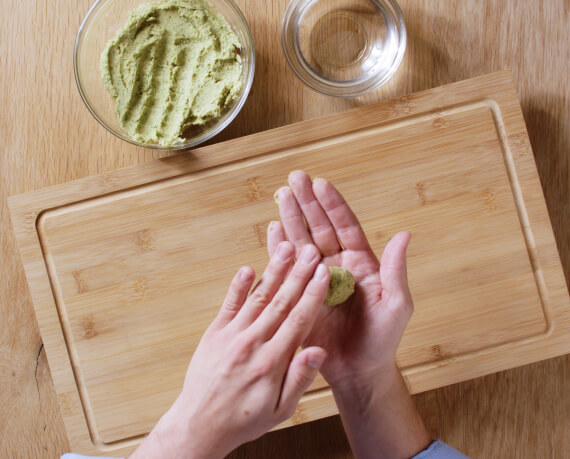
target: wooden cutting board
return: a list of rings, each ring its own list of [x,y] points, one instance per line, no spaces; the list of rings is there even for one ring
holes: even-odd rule
[[[416,309],[396,356],[411,391],[415,393],[570,352],[570,302],[524,123],[509,72],[499,72],[405,97],[268,131],[133,167],[10,198],[11,215],[72,450],[82,453],[128,455],[178,395],[189,360],[205,328],[215,315],[231,278],[240,265],[249,264],[260,273],[266,262],[265,233],[268,222],[279,217],[272,195],[292,170],[301,169],[334,182],[353,207],[378,255],[391,236],[400,230],[410,230],[413,236],[409,252],[409,276]],[[327,385],[320,377],[302,399],[294,416],[281,427],[335,414],[337,409]]]

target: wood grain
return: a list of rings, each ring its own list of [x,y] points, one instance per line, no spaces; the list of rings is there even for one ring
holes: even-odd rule
[[[245,260],[261,273],[267,259],[263,235],[268,222],[279,217],[272,195],[286,180],[286,171],[301,169],[333,181],[351,203],[378,255],[391,236],[403,227],[418,235],[409,251],[409,279],[417,308],[398,349],[397,360],[413,394],[570,351],[570,302],[529,144],[519,145],[527,134],[509,72],[499,72],[373,105],[366,106],[193,150],[186,154],[9,198],[12,219],[57,394],[66,406],[63,415],[72,449],[82,453],[126,455],[140,442],[176,398],[191,354],[223,300],[227,282]],[[308,422],[337,412],[327,385],[319,378],[301,400],[293,417],[279,427]]]
[[[93,120],[80,101],[73,83],[71,59],[74,36],[89,2],[1,1],[0,64],[2,74],[0,132],[3,142],[0,160],[0,238],[3,262],[0,266],[1,362],[0,457],[54,457],[69,449],[41,343],[7,211],[6,196],[111,170],[159,157],[156,152],[134,148],[116,140]],[[257,76],[250,98],[239,118],[215,141],[227,139],[355,106],[401,95],[504,68],[512,67],[565,273],[570,279],[570,194],[569,190],[570,104],[567,71],[569,64],[570,8],[567,1],[538,2],[530,1],[400,1],[409,31],[407,55],[393,80],[374,94],[355,100],[333,100],[302,87],[285,65],[278,38],[280,19],[287,2],[283,0],[262,4],[248,0],[239,2],[251,25],[257,48]],[[563,357],[423,394],[415,399],[431,431],[474,457],[563,457],[570,448],[569,426],[570,398],[567,389],[570,376],[570,358]],[[351,457],[337,417],[273,433],[236,451],[235,457]]]

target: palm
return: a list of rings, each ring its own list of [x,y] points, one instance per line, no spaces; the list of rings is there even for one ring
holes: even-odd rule
[[[405,250],[410,236],[403,233],[395,237],[387,246],[382,257],[382,267],[371,249],[358,221],[338,191],[326,181],[320,180],[313,185],[306,173],[296,172],[290,176],[291,187],[294,193],[288,192],[279,193],[279,205],[283,228],[278,225],[269,231],[268,242],[269,252],[287,236],[299,250],[304,244],[311,243],[317,245],[323,255],[322,261],[328,266],[339,266],[352,272],[356,282],[355,292],[345,303],[332,307],[323,306],[321,315],[304,343],[305,346],[321,346],[327,351],[328,357],[321,371],[329,383],[336,378],[360,374],[364,371],[371,371],[387,363],[380,356],[393,357],[410,314],[409,308],[401,308],[403,303],[412,305],[405,276]]]
[[[345,372],[362,367],[367,367],[380,363],[375,352],[369,352],[382,343],[381,331],[390,319],[385,313],[387,308],[383,307],[382,286],[379,270],[379,262],[372,252],[345,250],[336,255],[326,257],[322,259],[326,265],[339,266],[348,270],[352,273],[356,281],[355,292],[346,302],[333,307],[323,306],[322,311],[317,323],[304,343],[305,346],[319,346],[326,349],[329,357],[322,369],[323,375],[332,377],[342,371]]]

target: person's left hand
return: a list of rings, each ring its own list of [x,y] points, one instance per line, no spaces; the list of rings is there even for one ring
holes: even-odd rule
[[[327,292],[330,276],[327,268],[319,263],[321,258],[315,245],[304,246],[294,263],[295,249],[291,243],[283,242],[276,247],[258,286],[247,296],[255,277],[252,268],[243,267],[233,279],[221,310],[202,338],[189,366],[182,392],[174,404],[135,453],[132,458],[176,457],[181,458],[222,458],[242,443],[255,439],[292,415],[300,398],[314,379],[327,354],[321,347],[309,347],[295,355],[296,351],[310,332]]]

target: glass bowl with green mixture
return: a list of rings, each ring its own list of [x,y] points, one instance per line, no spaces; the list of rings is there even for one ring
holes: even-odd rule
[[[80,95],[95,119],[116,136],[135,145],[156,149],[173,150],[186,149],[206,141],[222,131],[237,115],[244,104],[253,82],[255,51],[249,27],[241,11],[232,0],[98,0],[91,6],[80,27],[74,48],[74,72]]]

